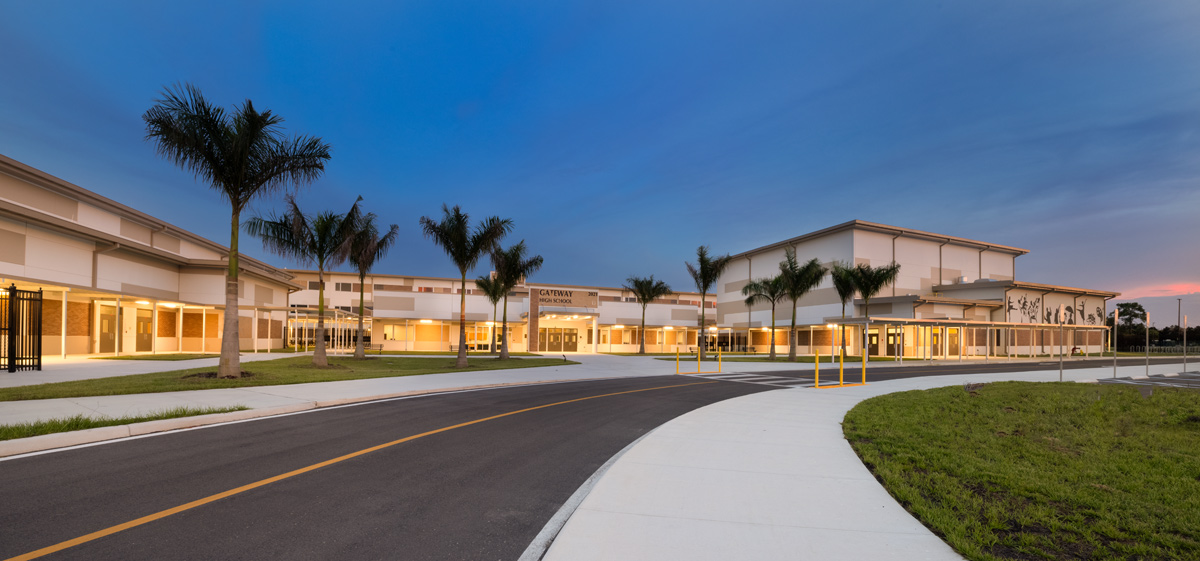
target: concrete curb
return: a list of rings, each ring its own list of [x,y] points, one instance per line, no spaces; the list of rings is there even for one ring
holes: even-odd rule
[[[50,434],[12,440],[0,441],[0,458],[130,437],[223,423],[267,417],[323,408],[404,397],[472,390],[569,382],[605,380],[613,377],[600,377],[596,378],[549,380],[533,382],[516,382],[409,391],[362,397],[307,402],[275,407],[152,421]]]

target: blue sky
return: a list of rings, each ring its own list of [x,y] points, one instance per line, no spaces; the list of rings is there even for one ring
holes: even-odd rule
[[[226,244],[229,212],[213,192],[155,154],[140,118],[166,84],[193,82],[211,100],[230,107],[246,98],[285,117],[288,132],[322,136],[334,149],[325,177],[300,193],[302,208],[342,210],[361,193],[369,210],[401,226],[402,240],[378,271],[451,277],[455,271],[437,248],[419,236],[417,218],[438,215],[442,203],[459,204],[475,216],[499,215],[516,221],[512,241],[523,239],[546,260],[541,281],[618,286],[627,276],[655,274],[679,289],[691,289],[683,264],[700,244],[734,253],[856,218],[1030,248],[1017,262],[1020,279],[1120,291],[1136,297],[1200,291],[1200,265],[1194,246],[1200,227],[1200,4],[1193,2],[412,2],[346,3],[264,2],[4,2],[0,6],[0,153]],[[246,253],[287,266],[248,240]],[[281,205],[276,198],[254,206],[263,213]]]

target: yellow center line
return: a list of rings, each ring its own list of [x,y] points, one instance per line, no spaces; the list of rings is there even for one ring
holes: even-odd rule
[[[374,446],[241,486],[113,526],[15,557],[10,558],[4,561],[23,561],[37,558],[107,536],[235,495],[360,456],[424,437],[496,419],[555,406],[605,397],[656,390],[716,383],[718,382],[697,382],[625,391],[592,396],[557,402],[491,416],[449,426],[422,433]]]

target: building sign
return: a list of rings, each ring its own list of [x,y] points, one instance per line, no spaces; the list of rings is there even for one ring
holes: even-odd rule
[[[556,306],[565,307],[598,308],[598,293],[580,290],[548,289],[537,289],[539,306]]]

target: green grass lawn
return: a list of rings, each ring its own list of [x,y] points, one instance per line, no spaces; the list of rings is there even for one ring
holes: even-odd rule
[[[972,391],[957,387],[890,394],[863,401],[845,416],[844,433],[861,459],[898,501],[961,554],[971,560],[1164,559],[1200,559],[1200,391],[1156,387],[1147,399],[1135,387],[1083,384],[1007,382],[984,385]]]
[[[407,355],[430,356],[457,356],[457,352],[445,351],[383,351],[383,352],[368,350],[365,351],[368,356]],[[313,348],[309,347],[307,351],[302,347],[298,349],[291,347],[287,347],[280,349],[275,349],[268,352],[283,353],[311,352]],[[497,354],[490,351],[468,351],[467,355],[472,357],[479,356],[485,357],[490,356],[497,356]],[[509,352],[510,356],[525,356],[536,357],[543,355],[525,352]],[[244,353],[253,351],[242,351]]]
[[[473,358],[466,369],[456,369],[454,357],[439,358],[407,357],[371,357],[361,360],[345,357],[330,357],[328,368],[313,367],[309,356],[296,356],[266,361],[246,362],[241,367],[252,376],[235,379],[221,379],[195,375],[215,373],[215,367],[200,368],[6,388],[0,388],[0,401],[5,401],[161,392],[291,384],[417,375],[448,372],[494,370],[570,364],[579,363],[558,358],[514,358],[504,361],[493,358]]]
[[[93,359],[112,360],[132,360],[155,361],[177,361],[210,358],[219,358],[220,354],[199,354],[177,353],[172,353],[168,354],[153,354],[133,355],[111,356],[103,356],[89,357]]]
[[[178,407],[139,416],[128,416],[115,418],[105,417],[95,418],[78,415],[72,417],[6,425],[0,425],[0,441],[56,433],[158,420],[248,410],[246,406],[236,406],[232,407],[208,407],[202,408]]]

